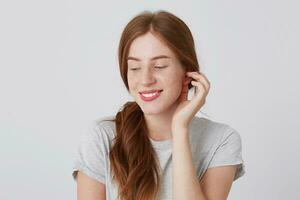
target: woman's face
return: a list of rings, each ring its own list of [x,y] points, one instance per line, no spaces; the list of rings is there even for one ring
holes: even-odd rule
[[[182,82],[185,77],[185,73],[178,59],[176,58],[174,53],[163,43],[151,33],[149,32],[137,38],[133,41],[130,47],[127,61],[128,67],[127,75],[130,93],[146,115],[157,114],[168,111],[176,105],[182,89]],[[141,92],[151,90],[162,90],[162,92],[158,93],[159,96],[153,100],[149,101],[142,96]],[[167,58],[164,58],[151,59],[158,56],[163,56]]]

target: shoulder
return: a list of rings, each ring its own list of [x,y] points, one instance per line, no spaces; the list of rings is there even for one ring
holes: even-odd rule
[[[73,177],[76,178],[78,171],[82,171],[86,175],[95,179],[100,182],[105,184],[106,174],[107,174],[106,170],[108,165],[108,155],[111,148],[114,132],[114,124],[112,116],[105,116],[91,121],[88,125],[83,132],[81,136],[81,140],[77,149],[74,159]]]
[[[189,128],[190,130],[191,136],[191,141],[197,141],[198,145],[200,142],[201,144],[210,146],[220,144],[230,136],[232,137],[230,138],[236,138],[240,140],[240,136],[237,130],[236,130],[228,124],[209,119],[207,118],[195,116],[192,121]]]
[[[207,169],[212,167],[234,165],[243,163],[242,152],[242,142],[241,137],[238,131],[228,124],[220,122],[205,118],[195,117],[192,122],[190,126],[190,140],[193,156],[194,161],[197,168],[197,175],[201,178],[204,173]],[[241,176],[245,173],[244,165],[240,165],[237,171],[234,180]]]
[[[190,126],[191,126],[192,129],[196,129],[208,132],[223,132],[230,131],[234,130],[230,125],[210,119],[202,117],[195,116],[192,121]]]
[[[189,128],[196,129],[203,131],[216,132],[225,131],[229,131],[234,129],[229,125],[225,123],[220,122],[210,119],[203,117],[201,117],[195,116],[192,121]]]
[[[115,136],[115,123],[114,121],[115,117],[111,115],[107,115],[109,116],[105,116],[99,117],[91,121],[88,126],[83,137],[95,141],[99,143],[105,143],[108,145],[110,145],[112,141]]]
[[[100,129],[103,129],[108,130],[116,128],[115,127],[115,116],[111,115],[107,115],[109,116],[103,116],[95,119],[91,122],[90,126],[94,128],[102,130]]]

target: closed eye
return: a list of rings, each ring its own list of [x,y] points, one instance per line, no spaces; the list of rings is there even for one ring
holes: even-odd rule
[[[155,66],[155,68],[162,69],[162,68],[166,68],[168,66]]]
[[[138,68],[130,68],[130,70],[134,71],[140,69]]]
[[[162,69],[168,67],[166,66],[155,66],[155,68]],[[135,71],[141,68],[130,68],[130,70]]]

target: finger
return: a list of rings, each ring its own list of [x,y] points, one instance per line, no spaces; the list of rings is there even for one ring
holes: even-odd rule
[[[202,93],[207,93],[207,91],[204,85],[201,81],[191,81],[191,84],[196,87],[197,90],[194,92],[197,94],[201,91],[205,91]]]
[[[202,82],[205,86],[206,90],[209,90],[210,86],[210,83],[204,74],[199,72],[192,72],[187,75],[189,75],[195,79],[196,80]]]
[[[191,104],[192,102],[195,106],[199,107],[197,106],[202,105],[205,103],[207,94],[205,87],[202,82],[192,81],[191,84],[196,87],[194,88],[198,90],[195,90],[195,94],[192,99]]]
[[[198,81],[203,83],[205,87],[206,90],[209,90],[210,86],[210,82],[208,80],[205,75],[199,72],[189,72],[188,71],[187,76],[189,76]]]
[[[202,77],[201,75],[201,77],[206,80],[204,81],[206,82],[208,87],[207,87],[209,90],[210,86],[210,82],[204,73],[201,72]]]

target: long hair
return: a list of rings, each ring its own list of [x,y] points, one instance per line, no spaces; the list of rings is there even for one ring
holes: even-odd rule
[[[161,170],[157,155],[148,136],[148,131],[142,110],[136,102],[126,102],[118,112],[113,120],[116,125],[116,134],[109,156],[110,163],[113,181],[117,183],[119,190],[118,196],[120,200],[153,200],[157,198],[160,192],[161,184]],[[127,74],[127,57],[129,52],[130,46],[134,39],[149,32],[153,34],[168,46],[175,54],[186,71],[199,71],[199,67],[195,49],[194,41],[191,32],[186,24],[176,16],[166,11],[162,10],[151,12],[146,10],[132,18],[123,30],[119,44],[118,55],[120,74],[129,93]],[[189,83],[189,89],[193,86]]]

